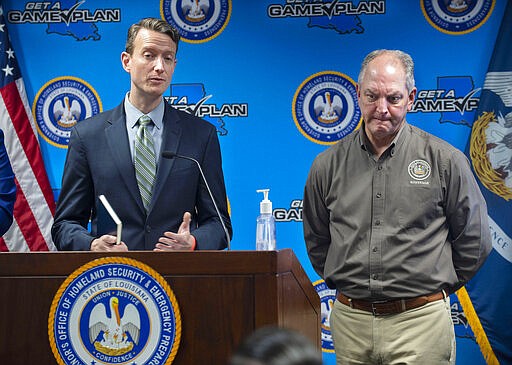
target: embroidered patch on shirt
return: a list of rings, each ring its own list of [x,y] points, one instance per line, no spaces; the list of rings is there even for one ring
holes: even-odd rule
[[[429,177],[431,173],[431,167],[427,161],[418,159],[411,162],[408,166],[408,170],[409,176],[413,179],[418,182],[423,181]],[[411,181],[411,183],[416,183],[412,181]]]

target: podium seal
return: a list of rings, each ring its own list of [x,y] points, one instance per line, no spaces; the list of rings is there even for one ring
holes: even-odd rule
[[[59,288],[52,302],[48,322],[49,340],[53,353],[59,365],[78,364],[127,364],[168,365],[172,363],[178,350],[181,334],[181,320],[177,301],[170,287],[163,277],[150,267],[138,261],[122,257],[108,257],[94,260],[80,267],[69,276]]]

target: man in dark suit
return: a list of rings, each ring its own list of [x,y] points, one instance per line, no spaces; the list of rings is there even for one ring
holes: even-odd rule
[[[215,127],[206,121],[173,108],[164,101],[162,95],[169,87],[175,67],[179,36],[178,32],[166,22],[155,18],[146,18],[129,28],[125,51],[121,55],[122,67],[130,74],[131,88],[121,105],[77,124],[72,130],[52,232],[53,240],[59,250],[91,250],[96,251],[224,249],[227,245],[227,237],[197,166],[193,161],[182,159],[165,159],[160,157],[163,150],[196,159],[201,165],[229,234],[231,230],[222,168],[220,148]],[[116,236],[97,231],[99,202],[98,197],[104,194],[123,223],[121,244],[116,244]],[[87,230],[88,222],[91,217],[92,233]]]

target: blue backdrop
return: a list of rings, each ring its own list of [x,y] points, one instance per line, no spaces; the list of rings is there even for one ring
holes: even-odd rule
[[[482,87],[507,0],[450,1],[430,0],[401,1],[393,0],[344,1],[282,0],[201,0],[202,9],[185,17],[186,6],[195,2],[182,0],[140,1],[112,0],[17,1],[3,0],[4,11],[37,126],[44,160],[54,194],[58,198],[70,126],[91,115],[118,105],[129,88],[129,76],[121,67],[120,58],[129,25],[146,16],[161,17],[179,28],[184,40],[179,45],[177,66],[171,87],[166,95],[172,104],[198,114],[218,127],[234,232],[232,250],[250,250],[255,248],[255,223],[261,197],[256,189],[269,188],[277,224],[277,248],[292,248],[321,296],[324,316],[328,316],[333,293],[325,288],[308,261],[303,240],[301,211],[303,188],[310,165],[316,155],[357,127],[360,117],[353,94],[361,61],[368,52],[377,48],[403,49],[415,59],[418,98],[408,118],[409,122],[448,141],[463,151],[467,146]],[[457,329],[458,364],[485,364],[457,298],[453,296],[453,317]],[[328,322],[321,326],[326,364],[334,364]],[[344,111],[335,117],[321,119],[314,108],[330,104]],[[67,118],[56,120],[55,110],[69,111]]]

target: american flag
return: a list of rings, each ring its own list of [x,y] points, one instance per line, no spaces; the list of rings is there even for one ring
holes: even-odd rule
[[[51,238],[51,228],[55,206],[53,195],[45,168],[40,148],[34,121],[28,101],[23,81],[14,51],[11,45],[3,12],[0,4],[0,128],[4,131],[6,148],[15,176],[17,191],[16,202],[14,208],[14,220],[9,230],[0,240],[0,251],[15,251],[19,252],[56,250]]]

